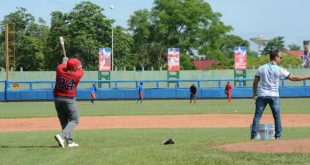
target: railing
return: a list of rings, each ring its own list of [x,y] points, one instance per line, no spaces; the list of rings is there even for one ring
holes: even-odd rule
[[[220,87],[224,87],[226,84],[226,82],[230,82],[233,86],[238,87],[251,87],[253,79],[249,78],[244,79],[240,78],[241,79],[203,79],[195,80],[197,79],[185,80],[103,80],[81,81],[78,89],[89,88],[93,83],[100,84],[104,87],[101,88],[137,88],[140,82],[144,83],[145,88],[167,88],[172,87],[168,84],[175,84],[174,88],[185,88],[189,87],[193,82],[199,88]],[[7,90],[14,88],[14,84],[16,84],[16,89],[20,90],[25,89],[25,90],[42,89],[54,89],[55,81],[6,81],[0,80],[0,87],[2,90],[1,84],[5,84],[7,82]],[[302,80],[302,84],[298,84],[292,85],[287,85],[287,80],[283,79],[279,81],[281,87],[292,86],[307,86],[307,80]],[[243,82],[246,82],[247,86],[244,86]]]
[[[197,98],[224,98],[226,97],[223,91],[227,82],[230,82],[233,86],[233,97],[242,98],[252,97],[252,86],[253,78],[241,79],[205,79],[177,80],[103,80],[81,81],[77,92],[77,99],[90,99],[89,89],[93,83],[97,84],[98,89],[97,94],[97,99],[136,99],[137,95],[137,87],[142,81],[145,89],[145,95],[146,99],[175,99],[188,98],[189,94],[189,85],[196,84],[198,91]],[[10,81],[0,80],[0,101],[11,101],[34,100],[53,100],[53,89],[56,81]],[[282,79],[280,83],[280,97],[305,97],[310,96],[310,92],[308,88],[308,80],[305,80],[298,83],[293,83],[284,79]]]
[[[175,84],[174,88],[186,88],[195,83],[198,88],[219,87],[224,87],[226,84],[226,82],[237,82],[236,87],[244,87],[243,82],[253,81],[253,79],[247,79],[205,79],[193,80],[195,79],[189,80],[103,80],[81,81],[78,89],[89,88],[93,83],[100,84],[104,87],[101,88],[112,88],[116,89],[121,88],[137,88],[141,81],[144,83],[145,88],[167,88],[171,87],[170,84]],[[0,83],[7,83],[7,90],[24,90],[45,89],[53,89],[56,81],[0,81]],[[283,79],[283,85],[285,84]]]

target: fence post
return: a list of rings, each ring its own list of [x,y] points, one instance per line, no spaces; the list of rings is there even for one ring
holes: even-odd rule
[[[285,80],[283,79],[281,80],[282,86],[283,88],[285,85]]]
[[[118,88],[118,81],[115,81],[115,88]]]
[[[5,95],[4,98],[5,96],[4,101],[8,102],[6,101],[8,101],[7,98],[7,93],[10,89],[10,84],[9,80],[5,80],[5,84],[4,95]]]

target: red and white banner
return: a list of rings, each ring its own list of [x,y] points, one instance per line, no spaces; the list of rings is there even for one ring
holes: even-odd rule
[[[178,48],[168,48],[168,52],[167,56],[168,62],[168,71],[179,71],[180,69],[180,49]]]
[[[235,66],[235,70],[246,70],[247,61],[246,56],[246,47],[235,47],[234,50],[234,54]]]
[[[99,63],[99,71],[111,71],[111,49],[109,48],[99,48],[99,57],[98,55]]]

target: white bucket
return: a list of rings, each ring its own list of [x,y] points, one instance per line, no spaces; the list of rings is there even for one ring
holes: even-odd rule
[[[258,134],[257,135],[255,139],[266,140],[275,139],[275,128],[273,124],[259,124]]]

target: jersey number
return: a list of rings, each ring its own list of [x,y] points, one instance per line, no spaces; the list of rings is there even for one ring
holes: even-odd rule
[[[74,86],[74,84],[75,80],[73,79],[72,79],[68,82],[66,82],[66,79],[62,77],[61,78],[60,76],[59,81],[57,84],[57,88],[64,90],[67,88],[70,90],[73,90]]]

